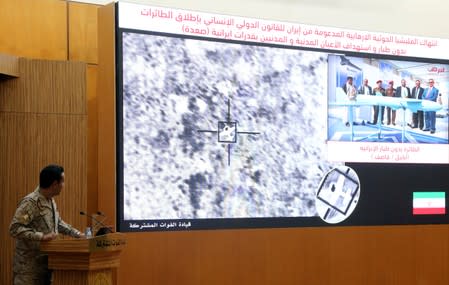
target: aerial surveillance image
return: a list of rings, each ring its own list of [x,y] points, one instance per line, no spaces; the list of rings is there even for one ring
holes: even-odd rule
[[[333,224],[338,223],[349,217],[357,205],[358,200],[360,196],[360,182],[356,173],[352,168],[345,166],[339,166],[326,174],[321,183],[317,195],[317,208],[319,215],[325,222]]]
[[[318,215],[315,205],[316,193],[323,176],[336,165],[326,161],[327,111],[327,54],[296,49],[215,41],[156,34],[122,32],[122,92],[119,100],[122,107],[121,119],[123,183],[123,217],[125,221],[140,220],[261,218],[292,217],[309,217]]]

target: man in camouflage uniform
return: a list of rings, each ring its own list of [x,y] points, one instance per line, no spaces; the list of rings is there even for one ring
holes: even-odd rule
[[[16,247],[13,264],[14,278],[14,285],[42,285],[51,284],[51,272],[48,268],[48,257],[40,251],[40,243],[55,239],[59,233],[78,238],[85,236],[79,232],[79,231],[63,221],[60,217],[53,197],[59,194],[64,187],[64,170],[61,166],[53,165],[49,165],[40,171],[40,178],[39,185],[36,189],[21,200],[10,225],[10,233],[12,237],[16,238]]]

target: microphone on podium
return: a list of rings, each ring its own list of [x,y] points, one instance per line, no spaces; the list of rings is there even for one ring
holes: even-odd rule
[[[93,235],[97,236],[104,235],[109,233],[113,233],[111,227],[106,226],[103,222],[94,217],[95,216],[90,215],[83,211],[80,211],[80,215],[84,215],[92,219],[95,223],[95,225],[93,225],[94,230],[95,228],[95,234]],[[96,214],[101,216],[106,217],[102,212],[98,211]],[[97,226],[100,225],[100,227]]]

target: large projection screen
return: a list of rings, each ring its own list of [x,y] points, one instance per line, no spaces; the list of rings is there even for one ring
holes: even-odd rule
[[[446,213],[446,193],[449,189],[448,100],[449,85],[447,49],[448,40],[346,30],[211,14],[119,2],[117,6],[117,168],[118,226],[120,231],[152,231],[239,228],[347,225],[373,225],[449,223]]]

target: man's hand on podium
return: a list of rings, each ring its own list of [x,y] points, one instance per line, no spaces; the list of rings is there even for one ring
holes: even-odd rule
[[[50,241],[56,239],[58,235],[56,233],[52,232],[51,233],[45,234],[42,236],[41,241]]]

